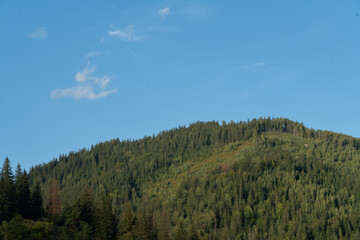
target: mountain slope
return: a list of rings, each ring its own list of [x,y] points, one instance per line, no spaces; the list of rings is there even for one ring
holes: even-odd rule
[[[110,193],[116,213],[120,215],[123,204],[129,202],[136,214],[146,212],[153,214],[157,219],[161,219],[165,214],[173,233],[182,221],[188,230],[192,224],[196,226],[197,232],[202,239],[215,238],[223,239],[256,237],[260,239],[275,238],[282,236],[311,239],[316,238],[355,238],[359,236],[360,211],[359,206],[360,189],[358,185],[360,162],[359,139],[326,131],[317,131],[305,128],[302,124],[285,119],[271,119],[267,118],[238,123],[220,124],[216,122],[196,123],[189,126],[162,132],[156,136],[148,137],[135,141],[124,141],[114,140],[96,145],[89,150],[82,150],[76,153],[71,153],[47,164],[32,168],[30,172],[30,182],[40,181],[46,194],[51,182],[55,178],[59,181],[64,205],[73,203],[85,188],[91,189],[97,197],[102,190]]]

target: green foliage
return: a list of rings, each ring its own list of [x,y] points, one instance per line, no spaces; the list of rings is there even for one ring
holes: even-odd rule
[[[93,201],[91,196],[89,192],[85,190],[80,197],[70,208],[65,211],[65,219],[66,217],[65,224],[66,232],[67,236],[71,239],[92,239],[96,230],[96,224],[95,211]]]
[[[175,228],[175,231],[173,239],[176,240],[183,240],[187,239],[187,234],[184,228],[182,220],[180,219],[179,223],[178,224]]]
[[[43,199],[41,193],[41,188],[39,182],[37,182],[31,196],[31,218],[35,220],[37,220],[44,216]]]
[[[119,224],[118,229],[118,235],[119,235],[118,239],[123,239],[121,240],[130,239],[134,239],[132,231],[134,227],[135,221],[135,219],[131,208],[131,204],[130,203],[126,203],[123,207],[124,208],[121,215]]]
[[[153,216],[144,212],[139,212],[137,215],[135,222],[135,227],[134,225],[133,231],[134,239],[139,240],[153,240],[157,239],[157,230],[155,224],[153,220]]]
[[[18,164],[16,172],[16,180],[15,184],[16,190],[16,212],[20,214],[22,217],[26,218],[30,218],[31,214],[31,195],[29,186],[27,173],[26,171],[22,171],[20,165]]]
[[[9,159],[6,156],[3,166],[1,170],[0,181],[0,223],[4,220],[10,220],[15,212],[16,208],[16,190],[14,181],[14,177],[12,172]]]
[[[50,163],[32,168],[29,174],[30,185],[34,186],[38,180],[43,189],[50,189],[52,179],[57,179],[61,188],[61,201],[69,207],[65,216],[66,220],[65,229],[73,231],[73,239],[106,239],[116,233],[116,229],[109,227],[118,225],[117,239],[186,239],[186,234],[188,239],[357,239],[360,231],[360,186],[356,184],[360,179],[360,140],[345,135],[305,128],[302,124],[285,119],[272,119],[268,118],[236,123],[198,122],[189,126],[162,132],[155,136],[135,141],[125,141],[113,140],[93,146],[89,149],[63,155]],[[91,200],[78,200],[78,193],[88,189],[95,194]],[[103,192],[108,192],[109,196],[104,198]],[[44,190],[47,200],[50,194]]]
[[[3,221],[0,227],[0,233],[1,239],[9,239],[13,240],[20,239],[18,240],[27,239],[50,239],[52,236],[53,228],[53,224],[49,222],[44,222],[28,220],[23,219],[20,215],[15,216],[10,222]]]
[[[199,240],[199,235],[198,237],[197,229],[196,229],[194,224],[192,224],[191,223],[189,232],[188,236],[188,240]]]
[[[97,216],[97,220],[96,218],[97,224],[96,233],[97,239],[103,240],[110,239],[116,239],[117,231],[117,221],[114,214],[112,209],[110,197],[107,195],[103,194],[101,198],[99,205],[98,203]]]

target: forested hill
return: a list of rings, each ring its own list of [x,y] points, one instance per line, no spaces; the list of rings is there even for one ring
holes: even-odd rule
[[[177,234],[187,234],[202,239],[269,239],[279,239],[279,236],[300,239],[360,239],[360,184],[360,139],[327,131],[316,131],[305,127],[300,123],[281,118],[277,119],[267,118],[238,123],[198,122],[186,127],[182,127],[162,132],[155,136],[133,141],[111,140],[74,153],[70,153],[46,164],[33,167],[29,173],[30,186],[40,181],[46,200],[51,183],[55,179],[60,183],[62,203],[64,209],[75,202],[84,190],[90,190],[97,200],[103,192],[109,193],[116,216],[121,220],[121,216],[130,211],[133,217],[127,228],[119,229],[118,236],[136,236],[135,232],[137,219],[150,214],[158,239],[176,238]]]

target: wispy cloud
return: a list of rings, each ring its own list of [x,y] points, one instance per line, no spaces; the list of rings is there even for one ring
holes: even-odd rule
[[[53,91],[50,95],[52,99],[59,99],[65,97],[71,97],[76,100],[83,98],[93,100],[106,97],[108,95],[117,91],[117,89],[106,90],[107,85],[111,81],[111,77],[104,76],[102,77],[97,77],[92,74],[96,71],[96,66],[92,67],[86,66],[83,71],[76,73],[74,78],[77,83],[77,85],[71,88],[65,89],[57,89]],[[98,93],[94,92],[97,90]]]
[[[94,57],[99,55],[102,53],[99,51],[95,52],[97,51],[92,51],[90,52],[84,57],[89,58]]]
[[[165,7],[167,8],[160,9],[158,12],[160,16],[164,18],[164,17],[168,16],[170,12],[170,8],[169,7]]]
[[[28,35],[27,36],[32,39],[46,39],[48,35],[48,32],[46,28],[44,27],[40,27],[38,28],[32,32],[28,33]]]
[[[110,30],[107,34],[111,37],[116,37],[121,39],[125,41],[138,41],[144,38],[144,36],[140,36],[136,34],[134,29],[134,25],[129,25],[125,28],[120,30],[121,29]]]

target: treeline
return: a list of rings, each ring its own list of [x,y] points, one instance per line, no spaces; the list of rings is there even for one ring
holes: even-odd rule
[[[292,122],[286,119],[262,119],[245,122],[224,124],[221,125],[217,122],[210,122],[206,123],[200,122],[193,124],[188,127],[181,127],[168,131],[164,131],[153,137],[148,137],[135,141],[128,140],[124,141],[117,139],[93,146],[88,150],[83,149],[76,153],[71,153],[63,155],[47,164],[36,166],[30,170],[30,184],[39,181],[44,189],[48,189],[50,185],[50,179],[57,179],[63,189],[67,189],[63,194],[64,203],[72,203],[75,199],[74,192],[80,192],[87,187],[94,191],[97,198],[100,189],[104,188],[107,192],[116,193],[114,200],[116,206],[141,196],[141,188],[144,183],[156,181],[168,172],[169,168],[190,160],[199,159],[211,155],[214,149],[221,147],[229,143],[251,138],[254,134],[258,134],[264,131],[292,131],[298,129],[299,134],[310,134],[301,124]],[[48,191],[44,191],[45,197]],[[115,211],[120,212],[119,207]]]
[[[359,239],[360,213],[360,188],[356,183],[360,181],[359,171],[360,163],[359,139],[336,133],[305,128],[303,124],[284,119],[272,119],[268,118],[236,123],[201,122],[163,132],[155,136],[133,141],[113,140],[93,146],[89,149],[61,156],[52,162],[32,168],[28,177],[31,188],[39,181],[46,204],[46,222],[53,222],[53,231],[65,239],[269,239]],[[49,214],[52,208],[55,214]]]
[[[121,204],[142,197],[142,188],[149,182],[153,183],[168,175],[169,170],[187,162],[202,160],[228,144],[247,140],[264,132],[278,132],[289,133],[303,138],[320,139],[330,143],[336,147],[343,147],[347,146],[357,150],[360,146],[360,140],[348,136],[325,131],[317,131],[305,128],[303,124],[285,119],[260,118],[250,121],[237,123],[233,122],[220,124],[216,122],[198,122],[187,127],[181,127],[167,131],[164,131],[153,137],[145,137],[140,140],[133,141],[129,140],[123,141],[117,139],[95,145],[88,150],[82,150],[64,155],[46,164],[35,166],[29,172],[31,186],[40,181],[45,198],[52,179],[57,179],[62,189],[66,189],[62,194],[64,203],[68,204],[74,201],[76,194],[86,188],[90,189],[95,193],[95,197],[99,198],[100,188],[113,194],[115,210],[119,214]]]

